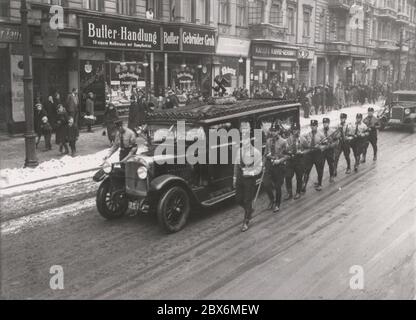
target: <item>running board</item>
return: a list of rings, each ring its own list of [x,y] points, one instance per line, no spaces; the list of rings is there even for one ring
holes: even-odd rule
[[[234,196],[235,196],[236,191],[234,190],[229,192],[213,198],[202,202],[201,205],[205,207],[209,207],[219,203],[225,200]],[[259,185],[261,181],[261,179],[257,179],[256,184],[257,185]]]

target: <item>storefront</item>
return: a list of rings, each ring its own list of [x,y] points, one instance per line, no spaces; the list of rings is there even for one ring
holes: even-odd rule
[[[284,86],[291,85],[295,85],[296,75],[297,49],[293,48],[284,47],[273,43],[261,42],[253,41],[251,45],[251,52],[252,62],[250,78],[251,82],[251,93],[267,91],[274,92],[277,85]]]
[[[1,23],[0,26],[0,110],[0,131],[5,132],[14,133],[23,131],[25,118],[24,109],[23,72],[23,49],[21,45],[22,37],[19,25],[5,24]]]
[[[213,77],[221,76],[227,80],[226,89],[227,89],[227,93],[232,94],[235,89],[240,88],[244,88],[249,89],[249,76],[247,73],[247,67],[250,62],[249,55],[250,45],[250,41],[240,39],[225,37],[219,37],[216,53],[213,64]]]
[[[314,77],[312,73],[312,63],[314,59],[314,52],[313,50],[305,49],[299,49],[298,52],[298,74],[297,81],[296,81],[298,86],[306,85],[307,87],[311,86],[311,81]]]
[[[167,26],[163,26],[163,42],[164,60],[166,64],[165,73],[165,87],[181,92],[185,91],[190,93],[197,92],[205,96],[211,95],[212,79],[212,58],[215,53],[216,43],[216,36],[215,31],[211,28],[192,27],[183,25],[171,25]]]
[[[81,42],[79,54],[80,75],[80,86],[81,102],[85,101],[88,92],[93,92],[96,97],[95,110],[97,116],[103,115],[106,103],[113,103],[121,114],[127,113],[131,96],[136,90],[141,89],[150,95],[151,89],[155,90],[154,94],[158,94],[161,78],[154,76],[159,73],[162,49],[160,35],[161,30],[158,24],[125,21],[82,17],[82,23]],[[155,61],[157,55],[158,61],[156,65]],[[159,66],[155,71],[155,65]]]

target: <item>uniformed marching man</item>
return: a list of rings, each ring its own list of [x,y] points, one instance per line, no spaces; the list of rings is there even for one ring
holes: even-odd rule
[[[350,139],[352,127],[350,123],[347,123],[347,114],[341,112],[340,119],[340,123],[337,128],[338,130],[338,139],[339,143],[335,150],[335,178],[337,175],[337,169],[340,157],[343,152],[347,165],[346,174],[351,174],[350,145]]]
[[[364,124],[368,127],[369,133],[368,139],[364,146],[363,153],[363,157],[362,162],[365,163],[366,159],[367,150],[369,146],[369,144],[371,144],[373,149],[373,161],[377,161],[377,150],[378,152],[377,143],[377,129],[379,126],[379,122],[378,118],[374,116],[374,108],[370,107],[369,109],[368,107],[368,113],[367,117],[363,120]]]
[[[318,120],[311,120],[311,131],[301,137],[301,146],[305,151],[305,167],[304,180],[302,189],[302,193],[305,193],[311,170],[315,166],[318,176],[318,180],[315,189],[320,192],[322,189],[323,167],[324,161],[322,152],[323,148],[320,143],[326,138],[323,136],[322,132],[318,131]]]
[[[287,142],[280,136],[279,129],[274,123],[270,129],[270,137],[266,140],[265,161],[265,171],[264,180],[263,180],[265,189],[270,201],[268,208],[273,210],[273,212],[278,212],[280,208],[282,193],[281,188],[283,184],[285,176],[285,163],[287,152]]]
[[[294,197],[295,200],[299,199],[301,194],[303,179],[304,169],[304,158],[302,153],[299,124],[293,122],[291,132],[287,140],[288,147],[288,151],[290,158],[286,163],[286,174],[285,178],[286,188],[288,195],[285,200],[289,200],[293,198],[292,185],[293,176],[296,175],[296,193]]]
[[[330,183],[334,183],[335,171],[335,149],[338,144],[338,139],[336,135],[336,130],[330,127],[330,118],[323,118],[323,127],[321,131],[324,137],[323,149],[322,153],[323,157],[323,166],[325,166],[325,162],[327,162],[329,168],[330,178]]]
[[[128,157],[128,156],[136,154],[138,147],[136,140],[136,135],[134,131],[126,127],[123,127],[123,120],[116,120],[115,123],[117,130],[114,143],[110,149],[108,155],[104,157],[104,161],[111,157],[111,155],[120,149],[119,160],[121,161]]]
[[[256,191],[256,178],[262,171],[262,156],[261,151],[257,150],[251,143],[250,136],[250,124],[247,122],[242,122],[240,127],[242,135],[242,143],[240,148],[238,148],[235,159],[233,184],[236,189],[236,201],[244,210],[244,221],[241,230],[243,232],[247,231],[249,223],[252,217],[253,209],[253,204],[252,204]]]
[[[355,160],[354,167],[354,171],[358,173],[358,168],[360,163],[360,159],[361,155],[363,152],[368,134],[368,130],[367,126],[363,123],[363,116],[360,112],[356,116],[356,122],[352,129],[350,133],[350,137],[352,138],[351,143],[351,148],[352,148]]]

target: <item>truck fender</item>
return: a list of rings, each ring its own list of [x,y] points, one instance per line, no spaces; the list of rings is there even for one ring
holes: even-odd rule
[[[197,201],[195,195],[186,182],[183,178],[174,175],[166,174],[164,175],[159,176],[152,180],[149,186],[149,191],[154,194],[155,193],[157,194],[167,186],[172,185],[178,185],[184,188],[188,193],[192,200]]]

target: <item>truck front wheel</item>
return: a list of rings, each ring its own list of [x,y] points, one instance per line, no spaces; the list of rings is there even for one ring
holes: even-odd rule
[[[182,187],[178,186],[174,186],[174,187],[167,189],[162,195],[158,203],[157,208],[157,215],[159,223],[164,230],[170,233],[176,232],[182,229],[185,225],[188,219],[190,212],[191,207],[189,195]]]

